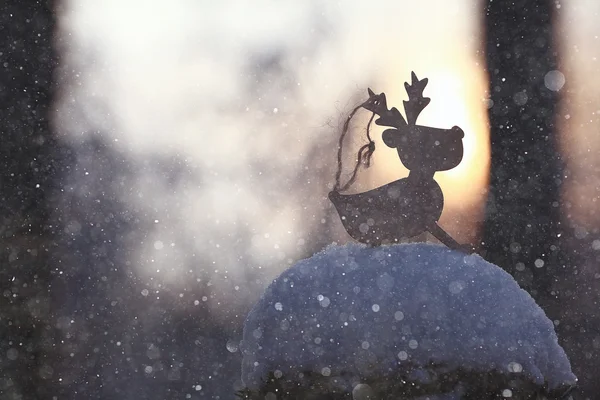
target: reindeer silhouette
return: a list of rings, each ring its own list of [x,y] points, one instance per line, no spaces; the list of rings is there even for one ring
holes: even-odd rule
[[[406,115],[406,121],[396,107],[388,110],[385,93],[377,95],[368,88],[369,99],[360,106],[379,116],[375,123],[381,126],[393,127],[383,132],[382,139],[387,146],[397,150],[400,160],[409,171],[409,176],[372,190],[362,193],[345,195],[336,190],[329,193],[329,197],[339,214],[344,227],[351,237],[360,242],[374,246],[399,242],[427,231],[450,248],[470,253],[474,251],[472,246],[459,244],[437,224],[442,212],[444,201],[440,186],[434,179],[435,172],[448,170],[455,167],[461,162],[463,155],[462,139],[465,135],[461,128],[455,126],[450,129],[441,129],[416,125],[416,118],[431,100],[423,96],[423,91],[428,82],[427,78],[420,81],[412,71],[412,82],[404,84],[410,100],[403,102]]]

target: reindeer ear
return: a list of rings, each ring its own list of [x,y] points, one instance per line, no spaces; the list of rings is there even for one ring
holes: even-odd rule
[[[375,94],[369,87],[368,89],[368,93],[370,97],[374,96]]]
[[[383,132],[382,137],[383,140],[386,145],[391,148],[396,148],[399,146],[400,142],[400,132],[396,129],[388,129]]]

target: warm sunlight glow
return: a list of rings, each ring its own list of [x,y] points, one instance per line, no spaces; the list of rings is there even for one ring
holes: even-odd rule
[[[465,133],[463,162],[454,170],[436,175],[447,198],[440,224],[461,243],[476,237],[483,204],[489,156],[486,121],[484,76],[480,49],[479,2],[475,0],[447,0],[352,2],[343,3],[324,1],[286,3],[258,0],[251,3],[237,0],[213,2],[121,0],[73,0],[66,2],[60,29],[68,50],[62,55],[65,71],[77,71],[80,77],[64,87],[56,119],[61,133],[73,142],[98,132],[138,168],[120,201],[157,221],[147,239],[131,250],[131,266],[150,284],[184,285],[190,272],[185,260],[193,259],[194,271],[211,277],[212,290],[230,293],[231,286],[261,286],[289,264],[326,242],[351,240],[338,221],[331,219],[331,204],[326,196],[335,174],[338,131],[336,122],[355,102],[366,100],[368,86],[389,96],[389,104],[401,108],[406,95],[403,84],[413,71],[430,80],[424,94],[432,99],[418,123],[441,128],[461,127]],[[372,131],[377,148],[371,169],[363,170],[351,191],[382,185],[407,175],[395,152],[381,142],[381,126]],[[364,111],[359,114],[347,151],[365,140],[361,133],[370,114]],[[164,160],[178,167],[149,168],[152,160]],[[229,307],[243,297],[220,302]],[[173,179],[158,179],[168,173]]]
[[[563,99],[559,112],[558,119],[561,135],[561,142],[568,168],[563,187],[563,210],[566,219],[577,227],[580,232],[597,228],[600,223],[600,155],[600,106],[598,94],[600,90],[600,79],[598,79],[598,65],[600,58],[600,27],[597,22],[600,15],[600,3],[592,0],[583,0],[576,2],[566,2],[560,21],[561,71],[566,79],[565,85],[559,92]]]

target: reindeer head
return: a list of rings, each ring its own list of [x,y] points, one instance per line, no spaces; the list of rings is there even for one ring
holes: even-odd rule
[[[423,92],[428,82],[427,78],[419,80],[414,72],[411,72],[411,84],[405,82],[405,86],[409,99],[403,102],[406,116],[406,121],[396,107],[388,110],[384,92],[376,96],[371,89],[367,89],[371,98],[362,106],[380,116],[375,122],[381,126],[394,127],[383,132],[382,138],[387,147],[396,148],[403,164],[410,170],[444,171],[456,167],[462,159],[463,153],[462,139],[465,133],[457,126],[450,129],[440,129],[416,125],[416,121],[420,113],[430,102],[430,98],[423,97]]]

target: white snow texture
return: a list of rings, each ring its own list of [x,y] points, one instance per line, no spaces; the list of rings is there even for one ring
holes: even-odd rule
[[[540,385],[547,384],[550,389],[577,382],[566,355],[558,343],[552,323],[538,305],[505,271],[475,255],[465,255],[442,246],[423,244],[404,244],[371,248],[356,244],[330,247],[310,258],[300,261],[275,279],[248,316],[244,327],[242,379],[247,388],[257,390],[270,372],[290,378],[309,371],[333,377],[352,376],[360,378],[389,376],[406,362],[424,366],[431,362],[478,371],[493,371],[523,373]]]

